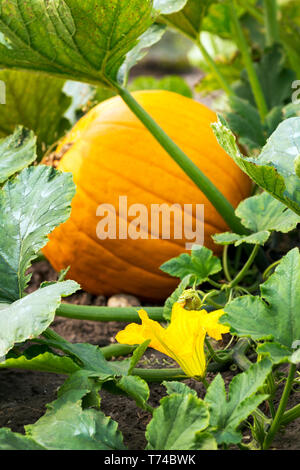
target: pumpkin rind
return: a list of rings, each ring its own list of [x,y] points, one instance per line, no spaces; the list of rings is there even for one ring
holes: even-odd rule
[[[176,287],[177,281],[161,272],[158,268],[163,262],[184,252],[186,240],[133,240],[129,239],[101,240],[97,239],[96,228],[100,220],[96,213],[99,204],[108,203],[118,208],[119,196],[127,196],[128,206],[137,203],[146,205],[150,213],[151,204],[173,203],[181,204],[204,204],[205,216],[205,245],[219,254],[221,248],[213,243],[210,235],[228,230],[226,223],[207,199],[164,150],[119,97],[114,97],[98,105],[79,121],[58,147],[57,153],[67,149],[58,165],[58,169],[72,173],[78,190],[72,204],[72,213],[70,219],[51,234],[49,242],[44,249],[45,255],[57,271],[71,266],[68,276],[80,283],[83,289],[94,294],[111,295],[122,291],[152,300],[163,300]],[[172,92],[151,90],[135,92],[134,97],[228,199],[234,207],[251,192],[251,181],[218,144],[210,125],[217,120],[216,114],[200,103]]]

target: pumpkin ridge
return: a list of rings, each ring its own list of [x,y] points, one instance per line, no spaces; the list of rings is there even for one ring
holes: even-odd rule
[[[205,225],[210,227],[214,229],[215,231],[214,233],[222,232],[224,229],[224,227],[220,227],[219,225],[216,225],[216,221],[212,222],[205,220]],[[94,202],[94,198],[88,193],[87,189],[82,186],[80,182],[76,182],[76,186],[87,196],[87,198]],[[153,195],[159,199],[159,196],[152,192],[147,189],[146,190],[141,186],[137,186],[142,189],[149,194]],[[165,199],[160,198],[162,202],[160,203],[168,203],[172,204],[172,202]],[[171,243],[175,243],[177,245],[182,248],[182,244],[181,244],[174,239]],[[193,213],[193,221],[196,221],[196,217]],[[119,215],[118,211],[116,209],[116,214]],[[110,169],[105,169],[110,173]],[[116,174],[121,177],[122,176],[117,173]],[[169,240],[164,240],[167,241]]]
[[[145,269],[138,265],[136,265],[132,263],[128,260],[124,260],[123,258],[118,255],[116,255],[104,247],[103,244],[99,244],[88,234],[80,229],[73,219],[71,222],[83,236],[88,238],[93,244],[96,244],[97,248],[102,249],[107,252],[111,256],[120,260],[126,265],[140,271],[145,272],[146,272],[148,276],[149,274],[160,279],[168,279],[168,276],[162,272],[160,275],[159,271],[157,274],[152,272],[150,273]],[[113,271],[118,272],[118,269],[110,268],[109,269]]]

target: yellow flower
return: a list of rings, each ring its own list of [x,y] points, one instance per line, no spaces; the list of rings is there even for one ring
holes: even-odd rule
[[[140,325],[133,323],[128,326],[117,334],[116,339],[120,344],[140,344],[147,340],[151,340],[149,346],[163,353],[172,358],[176,361],[187,376],[194,377],[204,377],[206,369],[206,362],[204,350],[204,342],[206,334],[217,340],[221,339],[223,334],[228,332],[229,328],[217,322],[224,311],[218,310],[208,314],[205,310],[199,311],[189,311],[184,309],[184,304],[174,303],[172,310],[171,321],[167,328],[163,328],[159,323],[150,319],[144,310],[138,311],[142,324]]]

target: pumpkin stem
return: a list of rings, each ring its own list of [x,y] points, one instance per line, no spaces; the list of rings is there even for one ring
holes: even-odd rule
[[[120,96],[132,111],[145,126],[160,144],[173,159],[183,170],[205,195],[229,226],[235,233],[242,234],[247,233],[245,229],[236,215],[233,207],[230,203],[219,190],[192,161],[175,143],[136,100],[128,91],[117,84],[115,84]]]

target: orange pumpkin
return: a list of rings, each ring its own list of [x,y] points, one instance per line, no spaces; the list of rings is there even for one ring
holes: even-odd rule
[[[81,119],[61,143],[57,150],[62,156],[57,166],[61,171],[72,172],[77,189],[76,195],[73,200],[71,218],[50,235],[50,241],[44,249],[45,255],[57,271],[70,266],[68,276],[81,284],[82,288],[91,293],[109,295],[124,292],[136,295],[143,299],[161,300],[167,297],[179,282],[160,271],[159,266],[167,260],[185,251],[186,240],[172,239],[139,239],[99,239],[96,232],[100,218],[96,215],[99,204],[110,204],[118,210],[119,196],[127,196],[128,207],[136,203],[145,205],[151,213],[151,204],[204,204],[205,216],[205,245],[220,254],[221,248],[213,243],[210,235],[228,230],[226,223],[208,200],[165,151],[119,97],[115,97],[97,105]],[[215,113],[200,103],[172,92],[151,90],[132,93],[136,99],[166,132],[205,174],[234,206],[251,193],[251,182],[219,145],[210,126],[217,118]],[[148,229],[151,233],[151,220]]]

